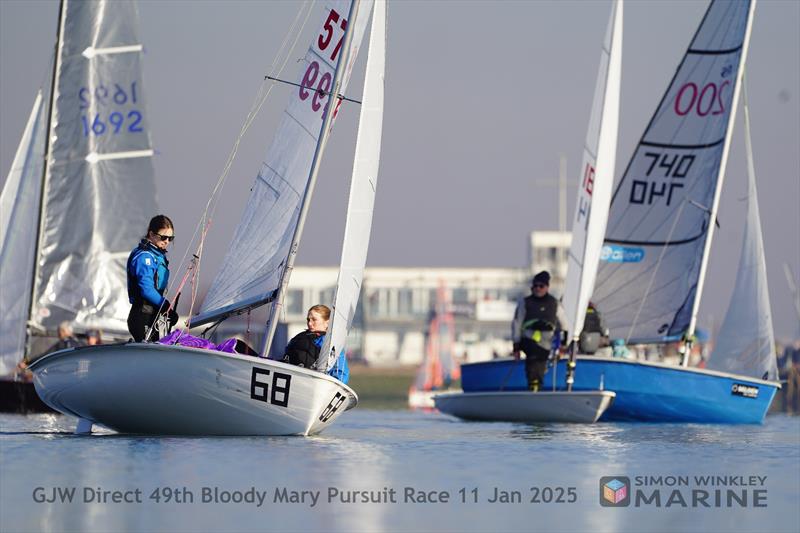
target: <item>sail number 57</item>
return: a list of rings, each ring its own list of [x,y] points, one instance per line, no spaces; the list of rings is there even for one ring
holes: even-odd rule
[[[339,13],[333,9],[329,12],[328,17],[323,26],[323,32],[319,35],[317,43],[320,50],[323,51],[327,49],[331,43],[335,32],[334,29],[334,24],[338,22],[338,25],[341,30],[341,35],[337,43],[330,56],[331,61],[335,61],[338,54],[342,46],[345,33],[347,26],[347,20],[341,17]]]

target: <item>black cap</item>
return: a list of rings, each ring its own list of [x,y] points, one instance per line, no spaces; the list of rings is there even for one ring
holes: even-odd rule
[[[550,274],[546,271],[541,271],[534,276],[532,281],[532,285],[537,283],[541,283],[549,285],[550,279]]]

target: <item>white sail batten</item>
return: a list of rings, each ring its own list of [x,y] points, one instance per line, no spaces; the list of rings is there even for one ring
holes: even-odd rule
[[[370,238],[379,167],[382,135],[386,39],[386,0],[375,0],[365,78],[350,190],[340,266],[330,325],[320,353],[321,360],[328,354],[325,364],[317,363],[321,370],[327,370],[333,365],[339,352],[346,348],[346,339],[353,322],[360,294]]]
[[[125,335],[129,307],[125,267],[126,255],[141,237],[149,219],[156,213],[154,169],[150,157],[103,157],[103,154],[152,154],[142,75],[136,5],[127,1],[66,2],[62,6],[62,24],[50,118],[50,143],[45,181],[38,248],[38,266],[30,321],[42,329],[53,331],[61,321],[70,320],[78,331],[96,326],[111,334]],[[83,55],[86,49],[102,50],[132,46],[139,48],[125,53]]]
[[[604,317],[612,337],[663,342],[679,338],[692,330],[713,228],[729,145],[743,64],[747,52],[754,1],[726,2],[714,0],[710,5],[703,20],[614,192],[593,300]]]
[[[297,81],[299,88],[294,88],[280,125],[252,187],[250,196],[221,267],[210,287],[199,314],[191,323],[196,326],[212,321],[245,308],[267,303],[277,295],[299,219],[303,199],[311,174],[312,161],[322,132],[322,127],[337,66],[340,60],[350,6],[350,0],[330,0],[326,5],[320,28],[302,62],[303,67]],[[341,92],[345,91],[356,55],[367,24],[365,17],[356,17],[349,62],[342,78]],[[363,11],[370,13],[365,5]]]
[[[593,290],[605,232],[614,180],[619,117],[621,73],[623,1],[614,3],[610,17],[601,55],[588,130],[583,153],[583,174],[577,197],[563,302],[572,338],[577,340],[583,328],[586,310]]]
[[[26,345],[26,326],[29,314],[33,281],[33,265],[36,251],[35,240],[30,238],[30,230],[37,225],[41,192],[46,132],[46,108],[41,90],[37,95],[0,198],[0,375],[8,374],[23,357]]]
[[[756,378],[774,381],[778,379],[774,336],[771,315],[764,249],[757,195],[756,179],[750,128],[750,120],[745,88],[743,108],[748,177],[747,216],[734,291],[707,367],[712,369],[751,376]]]

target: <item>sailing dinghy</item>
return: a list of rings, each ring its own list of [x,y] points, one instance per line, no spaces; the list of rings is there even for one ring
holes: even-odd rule
[[[570,324],[569,331],[582,332],[586,309],[593,289],[602,246],[613,183],[616,154],[620,89],[623,3],[619,0],[613,6],[602,50],[592,110],[583,156],[583,178],[578,192],[564,301],[565,312]],[[575,355],[574,350],[578,343],[578,335],[574,333],[566,389],[536,392],[500,390],[489,392],[472,392],[441,394],[434,397],[436,408],[445,413],[471,420],[498,420],[507,421],[595,423],[614,400],[615,392],[602,390],[602,383],[594,390],[572,391]]]
[[[450,386],[451,382],[460,379],[459,366],[454,357],[455,329],[455,323],[444,280],[440,280],[437,292],[435,305],[429,323],[423,361],[418,368],[413,384],[409,387],[408,398],[408,406],[412,409],[431,410],[435,408],[433,397],[444,392],[459,392],[459,390]]]
[[[613,337],[625,339],[628,344],[663,344],[680,341],[686,343],[682,365],[594,356],[578,356],[574,390],[596,389],[601,384],[618,395],[602,420],[711,423],[762,423],[779,386],[774,351],[766,350],[772,336],[762,245],[752,236],[762,234],[757,217],[752,214],[756,199],[751,192],[747,231],[751,242],[745,248],[737,282],[758,286],[737,290],[737,297],[750,299],[734,303],[747,316],[728,314],[725,331],[738,330],[736,334],[722,339],[707,368],[687,367],[690,342],[694,332],[711,245],[750,37],[755,0],[727,1],[713,0],[614,192],[593,300],[604,317]],[[524,387],[524,369],[513,361],[462,365],[462,387],[471,391],[519,390]],[[563,362],[545,377],[545,387],[567,372]],[[750,168],[751,191],[755,179]],[[752,167],[752,153],[746,154]]]
[[[59,11],[56,53],[52,71],[37,97],[0,198],[0,396],[1,411],[51,410],[36,395],[33,383],[12,380],[11,373],[20,359],[33,360],[54,343],[59,323],[69,321],[77,334],[99,328],[106,339],[128,339],[126,320],[129,309],[125,264],[132,243],[136,242],[152,214],[157,212],[152,149],[141,64],[142,48],[138,34],[138,14],[134,2],[100,1],[89,2],[62,0]]]
[[[38,393],[52,407],[80,418],[78,431],[88,431],[94,423],[122,432],[173,435],[311,435],[326,429],[343,412],[357,405],[357,393],[327,372],[344,348],[357,304],[369,240],[381,142],[386,9],[384,0],[376,0],[370,38],[370,45],[338,283],[330,326],[314,370],[268,359],[183,346],[140,343],[62,351],[43,358],[32,366]],[[373,1],[336,0],[327,2],[319,35],[314,37],[277,134],[258,175],[230,249],[198,315],[192,325],[211,324],[262,305],[271,306],[262,354],[268,354],[294,261],[324,148],[373,6]]]

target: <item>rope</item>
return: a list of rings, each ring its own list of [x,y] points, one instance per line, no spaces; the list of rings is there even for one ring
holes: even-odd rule
[[[179,264],[184,264],[188,256],[191,245],[195,241],[200,231],[200,237],[196,251],[181,284],[183,286],[189,271],[195,270],[192,280],[192,294],[187,327],[190,327],[192,313],[196,302],[197,286],[205,239],[218,204],[219,196],[229,175],[231,167],[236,156],[242,139],[254,121],[273,89],[275,82],[267,83],[266,79],[261,82],[257,94],[220,175],[212,191],[208,201],[181,260]],[[315,1],[304,0],[289,28],[270,68],[270,74],[280,76],[287,64],[307,23]],[[288,43],[293,32],[295,36],[290,46]],[[167,294],[171,290],[168,285]],[[301,17],[305,11],[305,17]]]

